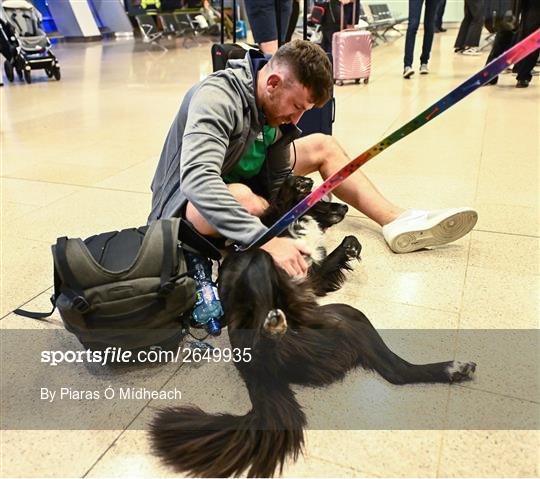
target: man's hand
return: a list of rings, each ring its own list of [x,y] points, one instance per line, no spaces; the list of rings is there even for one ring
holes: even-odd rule
[[[297,277],[304,278],[307,274],[308,266],[303,255],[310,256],[310,251],[300,242],[291,238],[276,237],[260,247],[270,254],[278,266],[285,270],[291,277]]]

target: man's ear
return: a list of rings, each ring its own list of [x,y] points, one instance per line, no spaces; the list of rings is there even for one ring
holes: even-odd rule
[[[276,88],[280,86],[282,83],[283,79],[281,75],[277,73],[271,73],[267,78],[267,88],[271,91]]]

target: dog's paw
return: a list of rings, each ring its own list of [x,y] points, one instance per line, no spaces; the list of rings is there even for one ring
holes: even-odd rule
[[[314,182],[311,178],[303,177],[296,177],[294,187],[296,193],[302,198],[306,196],[311,192]]]
[[[360,259],[360,255],[362,247],[360,243],[356,237],[352,236],[348,236],[343,240],[342,244],[344,248],[347,259],[348,260],[356,259]]]
[[[449,363],[446,369],[450,382],[460,382],[464,380],[472,379],[472,377],[476,369],[476,363],[470,362],[453,361]]]
[[[263,325],[263,329],[268,333],[273,336],[280,336],[284,334],[287,330],[287,324],[286,317],[284,313],[281,309],[274,309],[270,310],[265,320]]]

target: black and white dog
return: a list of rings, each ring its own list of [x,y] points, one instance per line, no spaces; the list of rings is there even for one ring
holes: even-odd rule
[[[345,304],[317,305],[315,290],[320,294],[337,289],[343,281],[339,274],[327,285],[316,268],[327,269],[329,275],[350,267],[349,262],[358,256],[360,250],[357,239],[352,237],[327,256],[323,256],[306,281],[300,283],[292,280],[281,268],[277,267],[270,255],[261,249],[230,253],[224,260],[219,272],[219,289],[232,348],[253,348],[252,361],[235,363],[247,387],[253,408],[243,416],[228,414],[209,414],[196,407],[175,407],[161,410],[154,419],[150,430],[154,452],[177,471],[200,477],[221,477],[236,476],[246,473],[252,477],[272,477],[279,468],[280,474],[287,458],[296,459],[302,448],[306,418],[289,384],[325,386],[343,378],[347,371],[359,366],[377,372],[393,384],[428,382],[451,383],[471,378],[476,366],[473,362],[450,361],[420,365],[411,364],[394,354],[385,344],[373,326],[362,312]],[[320,206],[328,209],[319,217],[316,209],[308,213],[323,229],[344,215],[346,210],[340,205],[338,214],[331,203]],[[310,224],[301,220],[290,234],[294,235]],[[283,188],[294,186],[295,182],[291,179]],[[283,212],[288,211],[287,205],[282,205]]]
[[[343,239],[342,243],[329,254],[324,244],[324,232],[329,228],[343,221],[348,210],[348,205],[322,200],[317,203],[304,215],[289,226],[282,235],[301,240],[311,252],[311,256],[307,258],[309,265],[308,281],[315,295],[321,296],[339,289],[345,281],[344,271],[352,271],[351,260],[360,259],[361,245],[357,238],[353,236],[348,236]],[[314,181],[307,177],[289,176],[284,182],[274,201],[260,219],[267,226],[271,226],[284,214],[294,207],[311,192]]]

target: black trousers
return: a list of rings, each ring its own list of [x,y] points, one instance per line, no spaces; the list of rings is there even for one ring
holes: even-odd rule
[[[484,0],[465,0],[464,9],[464,18],[461,24],[455,43],[455,48],[463,49],[465,47],[478,47],[484,22]]]
[[[522,12],[520,20],[520,25],[517,33],[504,31],[496,34],[493,46],[486,63],[488,63],[506,51],[515,43],[533,33],[536,29],[540,28],[540,2],[537,0],[522,0]],[[532,77],[531,73],[539,57],[540,49],[529,55],[515,65],[514,70],[517,74],[517,80],[523,80],[530,81]]]
[[[436,29],[442,29],[443,25],[443,18],[445,10],[446,4],[446,0],[442,0],[439,4],[438,8],[437,9],[435,20],[435,25]]]
[[[291,41],[293,33],[294,33],[296,26],[298,20],[300,7],[299,0],[293,0],[292,5],[292,10],[285,40],[285,43]]]

